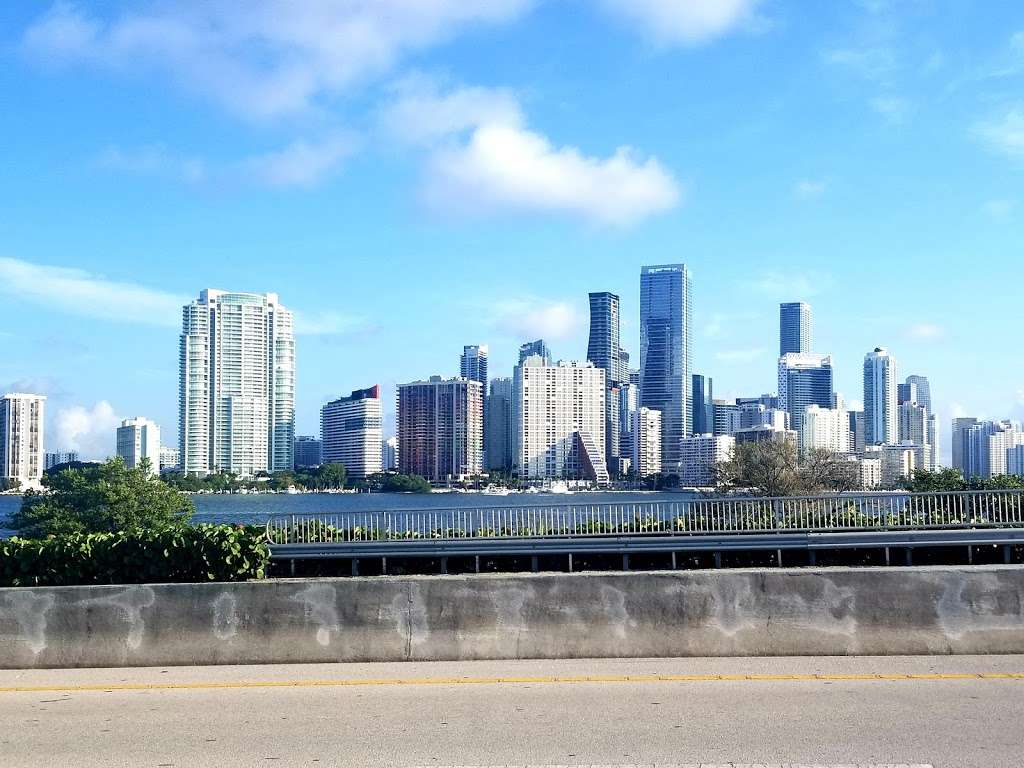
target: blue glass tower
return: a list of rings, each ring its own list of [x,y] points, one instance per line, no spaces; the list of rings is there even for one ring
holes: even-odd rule
[[[662,465],[665,473],[678,473],[680,468],[682,440],[692,434],[692,408],[691,377],[692,358],[691,335],[692,318],[690,273],[685,264],[643,266],[641,273],[640,308],[641,358],[640,371],[641,405],[662,411]]]

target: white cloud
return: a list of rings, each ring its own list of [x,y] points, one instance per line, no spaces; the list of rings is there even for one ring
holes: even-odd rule
[[[455,89],[443,94],[434,80],[421,75],[415,75],[405,79],[394,88],[396,97],[383,111],[383,127],[392,136],[406,143],[429,145],[475,129],[480,125],[493,124],[517,127],[524,125],[525,121],[518,99],[511,90],[499,88],[465,87]]]
[[[65,451],[79,451],[83,460],[103,459],[115,453],[115,434],[121,420],[116,414],[111,404],[104,400],[97,403],[90,408],[78,404],[57,411],[53,420],[54,436],[46,441],[57,449]]]
[[[905,99],[894,96],[879,96],[870,100],[869,104],[874,111],[883,117],[889,122],[895,125],[903,124],[910,115],[911,109],[909,102]]]
[[[973,134],[992,151],[1016,158],[1024,158],[1024,105],[1017,105],[1006,110],[1002,115],[976,123],[973,127]]]
[[[995,199],[987,201],[983,204],[983,209],[985,213],[994,218],[1005,218],[1011,215],[1015,210],[1018,204],[1018,200],[1005,198],[1003,199]]]
[[[205,96],[233,111],[258,118],[297,112],[340,94],[363,80],[386,73],[405,55],[445,42],[469,26],[504,23],[526,12],[533,0],[489,0],[480,3],[463,0],[321,0],[295,3],[290,0],[251,0],[242,12],[234,0],[209,0],[199,3],[175,0],[132,5],[117,17],[104,18],[65,1],[56,3],[26,31],[23,42],[27,51],[48,63],[89,64],[131,74],[152,70],[166,76],[183,89]]]
[[[826,185],[824,181],[805,179],[797,182],[794,189],[795,193],[798,198],[806,200],[818,198],[822,196],[826,190]]]
[[[430,203],[446,209],[472,213],[501,209],[567,212],[604,225],[627,226],[651,215],[669,210],[677,205],[681,196],[680,188],[670,174],[653,158],[642,159],[629,147],[621,147],[609,158],[586,157],[576,147],[555,147],[541,134],[509,126],[488,125],[477,128],[466,146],[438,150],[431,159],[425,194]]]
[[[868,46],[827,49],[824,55],[825,62],[844,68],[865,79],[878,82],[888,82],[897,68],[896,59],[892,51],[886,47]]]
[[[797,274],[777,272],[766,272],[757,279],[746,284],[747,288],[779,301],[797,301],[815,296],[831,286],[831,278],[825,275],[817,274]]]
[[[340,336],[367,329],[366,320],[363,318],[330,311],[315,313],[310,313],[293,311],[295,332],[299,335],[316,336]]]
[[[758,348],[727,350],[723,350],[715,352],[715,359],[721,362],[730,363],[737,363],[750,362],[764,357],[766,353],[766,348]]]
[[[100,153],[96,160],[96,164],[103,169],[127,173],[164,176],[189,183],[197,183],[203,181],[207,175],[206,164],[200,158],[179,156],[172,153],[161,143],[132,149],[125,149],[115,146],[108,147]]]
[[[620,147],[609,157],[591,157],[570,146],[556,147],[546,137],[525,127],[521,108],[511,92],[502,89],[460,88],[443,94],[432,81],[421,77],[405,81],[399,88],[397,98],[382,113],[386,129],[401,141],[426,145],[430,152],[426,167],[423,195],[435,209],[459,213],[478,214],[501,210],[568,213],[602,225],[626,226],[676,206],[683,195],[680,186],[655,158],[642,158],[630,147]]]
[[[908,338],[919,341],[929,341],[941,338],[945,335],[945,331],[941,326],[930,323],[920,323],[911,326],[905,330],[905,334]]]
[[[755,12],[762,0],[602,0],[602,4],[611,12],[623,16],[639,26],[658,43],[692,45],[703,43],[723,36],[745,26],[756,27],[759,22]]]
[[[534,297],[525,297],[497,301],[489,307],[494,328],[514,338],[525,341],[540,338],[550,341],[568,338],[578,331],[583,323],[583,317],[576,305],[567,301],[556,301],[541,299]]]
[[[79,269],[35,264],[15,259],[0,257],[0,293],[17,300],[26,301],[50,308],[56,308],[74,314],[124,322],[171,327],[180,326],[181,306],[189,301],[186,297],[132,283],[111,280]]]
[[[78,269],[34,264],[26,261],[0,257],[0,294],[77,315],[115,321],[180,329],[182,306],[190,302],[192,297],[154,289],[133,283],[116,281]],[[310,313],[294,310],[297,335],[336,335],[350,332],[360,327],[363,320],[333,312]]]
[[[281,187],[292,186],[310,187],[321,181],[338,170],[342,162],[355,151],[355,140],[351,137],[339,133],[316,143],[299,139],[280,150],[250,158],[243,163],[251,176],[268,185]]]

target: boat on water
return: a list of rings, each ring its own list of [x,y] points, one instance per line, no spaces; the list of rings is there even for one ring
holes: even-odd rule
[[[484,488],[480,491],[482,495],[499,496],[506,496],[515,492],[512,489],[490,485]]]

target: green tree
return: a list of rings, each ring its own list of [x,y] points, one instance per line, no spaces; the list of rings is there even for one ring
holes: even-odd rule
[[[860,484],[856,465],[843,460],[833,453],[822,449],[811,449],[801,458],[794,442],[787,441],[761,441],[736,445],[730,460],[715,467],[716,491],[725,493],[738,490],[744,490],[768,497],[818,494],[828,492],[841,492],[855,489]]]
[[[194,512],[192,502],[187,496],[150,474],[148,461],[143,461],[137,468],[128,469],[119,457],[100,465],[67,470],[43,478],[47,493],[26,493],[21,509],[11,517],[11,526],[25,537],[41,537],[65,534],[160,529],[187,523]]]
[[[368,484],[370,488],[383,492],[424,493],[430,493],[432,489],[430,483],[420,475],[406,475],[391,473],[378,473],[368,478]]]
[[[0,492],[11,491],[18,491],[20,488],[20,480],[17,478],[0,478]]]
[[[320,487],[327,489],[344,489],[347,478],[347,469],[343,464],[337,463],[322,464],[318,469],[317,476],[320,482]]]

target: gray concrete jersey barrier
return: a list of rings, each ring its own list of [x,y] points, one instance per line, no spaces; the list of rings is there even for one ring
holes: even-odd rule
[[[0,589],[0,668],[82,667],[509,659],[682,657],[697,656],[856,655],[1024,653],[1024,568],[1017,566],[976,566],[972,567],[751,569],[745,570],[274,580],[242,583],[176,584]]]

